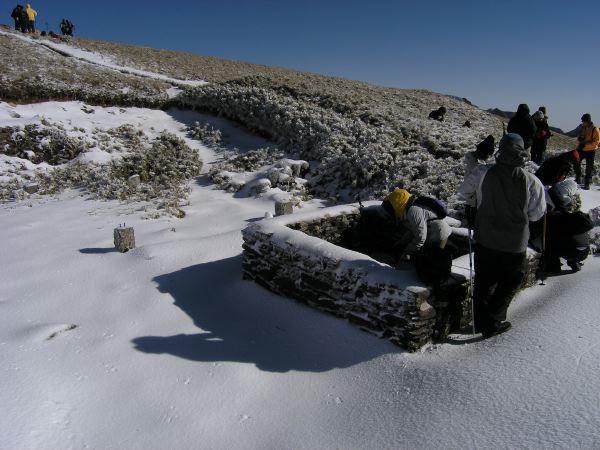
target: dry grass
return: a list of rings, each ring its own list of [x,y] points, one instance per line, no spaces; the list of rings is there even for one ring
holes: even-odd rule
[[[44,47],[6,36],[0,34],[0,59],[3,63],[0,67],[0,99],[23,103],[47,100],[80,100],[95,104],[124,106],[129,105],[159,107],[169,101],[165,90],[172,86],[162,82],[122,73],[63,56]]]

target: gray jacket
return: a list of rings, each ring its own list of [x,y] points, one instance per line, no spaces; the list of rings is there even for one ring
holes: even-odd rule
[[[475,223],[475,231],[474,236],[477,243],[491,249],[501,251],[513,253],[520,253],[526,250],[529,237],[529,222],[538,220],[544,215],[546,208],[543,186],[538,178],[522,169],[525,162],[528,158],[528,153],[524,148],[522,139],[518,134],[509,133],[503,137],[501,141],[496,164],[488,169],[484,174],[478,187],[476,195],[478,208]]]
[[[441,242],[447,240],[451,233],[451,227],[443,220],[437,219],[437,214],[428,209],[417,205],[412,205],[407,210],[400,222],[412,233],[412,238],[404,250],[404,254],[412,254],[419,250],[425,244],[438,246]]]

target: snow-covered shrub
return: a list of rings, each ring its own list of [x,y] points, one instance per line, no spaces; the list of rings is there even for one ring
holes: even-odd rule
[[[223,156],[221,161],[214,163],[209,172],[209,177],[217,186],[229,192],[238,192],[247,187],[247,195],[259,195],[274,187],[291,193],[299,199],[308,199],[306,188],[307,181],[300,177],[305,175],[309,168],[308,162],[301,160],[294,160],[287,158],[282,158],[282,153],[276,149],[268,147],[250,151],[240,154],[233,152],[228,153]]]
[[[10,156],[16,156],[23,159],[27,159],[37,164],[45,162],[51,165],[61,164],[70,161],[80,153],[86,149],[86,145],[82,140],[69,137],[65,131],[55,126],[49,127],[39,124],[30,124],[23,127],[6,127],[0,128],[0,141],[2,144],[0,147],[0,152]]]
[[[423,146],[425,129],[430,125],[422,120],[406,120],[403,128],[390,126],[383,115],[354,108],[350,100],[337,108],[335,97],[307,101],[293,89],[267,89],[239,81],[223,85],[209,85],[187,90],[179,99],[182,106],[212,111],[242,123],[250,129],[275,140],[280,149],[310,162],[312,167],[309,179],[310,190],[318,196],[338,201],[346,201],[360,194],[363,199],[380,198],[398,183],[420,194],[430,194],[446,200],[454,193],[462,178],[462,157],[466,151],[473,149],[483,134],[482,130],[463,130],[458,127],[446,126],[444,140],[437,135],[427,140],[430,148]],[[233,171],[231,166],[217,168],[216,172],[223,170]],[[461,133],[469,134],[464,139],[453,138]],[[432,147],[440,150],[431,152]]]
[[[205,145],[209,147],[217,147],[221,145],[223,141],[223,135],[222,131],[213,127],[209,124],[203,124],[196,122],[187,128],[188,135],[192,138],[201,141]]]
[[[222,160],[212,165],[211,172],[227,171],[240,173],[243,172],[252,172],[269,165],[273,164],[278,160],[282,158],[283,153],[274,148],[268,147],[249,151],[244,153],[231,152],[222,156]]]
[[[188,181],[199,174],[202,164],[196,151],[187,146],[184,141],[165,131],[150,143],[140,140],[141,145],[133,148],[121,158],[116,158],[105,164],[75,162],[56,167],[52,170],[37,173],[35,178],[40,187],[39,195],[56,194],[67,188],[80,188],[95,198],[106,199],[116,199],[127,202],[136,201],[151,201],[156,207],[174,215],[181,217],[183,213],[179,208],[181,202],[185,200],[189,192]],[[13,183],[12,193],[8,191],[9,186],[5,185],[0,190],[1,197],[6,200],[19,195],[20,183]],[[130,178],[135,175],[139,176],[140,183],[131,183]],[[131,132],[126,127],[120,131]]]

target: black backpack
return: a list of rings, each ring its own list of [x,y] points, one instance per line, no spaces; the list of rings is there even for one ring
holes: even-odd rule
[[[426,208],[430,210],[436,214],[438,220],[444,219],[448,215],[445,207],[443,203],[439,200],[435,198],[426,196],[420,196],[413,201],[408,207],[415,205]]]

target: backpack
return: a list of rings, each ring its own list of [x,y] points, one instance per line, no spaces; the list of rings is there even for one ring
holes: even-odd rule
[[[421,196],[417,198],[410,204],[407,209],[414,205],[426,208],[434,212],[437,216],[437,220],[444,219],[448,215],[445,207],[443,203],[439,200],[435,198],[426,196]],[[436,220],[435,218],[430,220]]]

